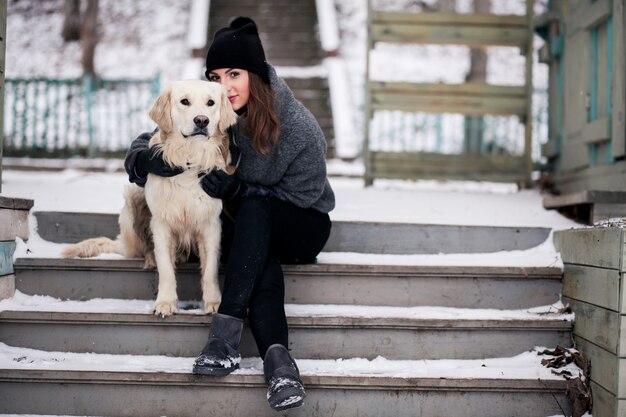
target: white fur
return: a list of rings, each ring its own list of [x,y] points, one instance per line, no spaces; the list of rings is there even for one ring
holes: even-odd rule
[[[161,94],[150,113],[151,118],[158,124],[159,130],[150,141],[149,146],[158,148],[162,153],[163,159],[172,165],[185,167],[184,173],[171,177],[161,177],[150,173],[144,189],[130,184],[125,191],[125,205],[119,217],[120,234],[115,241],[105,238],[88,239],[63,251],[63,257],[87,257],[106,252],[116,252],[128,257],[144,256],[146,268],[156,265],[159,276],[158,293],[154,308],[155,314],[165,316],[173,314],[176,310],[177,295],[175,273],[175,262],[194,251],[198,254],[201,264],[201,283],[205,313],[216,312],[221,299],[217,275],[220,249],[221,226],[219,217],[222,207],[222,200],[210,198],[200,187],[198,174],[217,169],[225,169],[228,158],[228,138],[225,133],[226,128],[236,122],[236,116],[223,89],[219,84],[196,80],[176,82]],[[208,117],[209,121],[207,128],[209,136],[190,136],[195,130],[194,118],[198,116]],[[210,100],[215,103],[210,106],[206,103]],[[149,217],[149,228],[146,221]]]

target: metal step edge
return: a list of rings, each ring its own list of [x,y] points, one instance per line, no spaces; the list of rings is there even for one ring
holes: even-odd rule
[[[473,329],[482,330],[519,330],[571,331],[574,323],[561,317],[554,317],[543,319],[525,320],[489,319],[483,320],[477,319],[467,320],[437,319],[351,317],[333,316],[326,317],[312,316],[287,316],[288,323],[291,328],[339,328],[429,330],[455,330],[460,329],[469,330]],[[129,313],[103,313],[24,311],[12,311],[8,310],[0,312],[0,323],[87,324],[99,325],[110,324],[136,326],[142,325],[165,326],[207,326],[212,322],[212,317],[208,315],[186,314],[176,314],[164,319],[151,314]]]
[[[524,278],[535,279],[542,278],[556,280],[561,280],[563,272],[560,267],[520,267],[486,266],[441,266],[407,265],[371,265],[349,264],[319,264],[289,265],[283,265],[283,271],[287,275],[291,272],[312,275],[349,275],[357,273],[361,275],[370,275],[383,278],[387,275],[394,277],[417,276],[456,278],[478,278],[483,277],[508,279],[512,278],[517,279]],[[14,263],[15,271],[24,270],[87,270],[132,271],[143,272],[143,259],[98,259],[88,258],[84,259],[42,258],[29,258],[17,257]],[[200,270],[198,264],[192,263],[186,263],[177,266],[177,271],[182,272]]]
[[[566,389],[567,381],[551,379],[461,378],[422,377],[358,376],[301,375],[303,382],[308,388],[353,389],[365,388],[366,389],[416,391],[432,390],[455,391],[535,392],[544,393],[548,390],[562,391]],[[36,370],[0,369],[0,384],[7,382],[55,383],[72,384],[131,384],[177,386],[181,385],[235,387],[254,387],[267,388],[261,372],[252,372],[241,370],[224,377],[205,377],[187,373],[165,372],[112,372],[81,370]]]

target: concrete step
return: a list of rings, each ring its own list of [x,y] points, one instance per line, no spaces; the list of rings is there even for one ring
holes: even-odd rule
[[[465,308],[521,309],[556,303],[560,298],[562,271],[555,267],[493,267],[385,265],[311,264],[307,265],[284,265],[286,288],[285,302],[296,304],[348,304],[410,307],[415,306],[437,306]],[[14,264],[16,289],[26,294],[39,294],[65,299],[84,300],[96,298],[135,299],[154,299],[156,295],[157,275],[155,270],[142,270],[142,259],[69,259],[47,258],[17,258]],[[177,271],[178,295],[181,300],[200,300],[198,264],[180,264]]]
[[[391,359],[477,359],[514,356],[540,345],[551,346],[571,346],[572,317],[559,314],[541,314],[512,311],[441,309],[431,312],[425,309],[395,309],[390,317],[387,307],[351,307],[349,312],[339,306],[302,306],[286,305],[290,332],[290,348],[296,357],[311,359],[332,359],[357,357],[371,359],[381,356]],[[0,313],[0,340],[10,345],[51,351],[82,352],[141,355],[194,356],[198,354],[206,342],[211,315],[182,313],[163,319],[151,314],[152,301],[132,303],[139,312],[125,313],[65,311],[79,309],[90,310],[89,303],[65,302],[54,303],[54,311],[45,305],[37,308],[35,300],[27,299],[27,311],[12,311],[10,305]],[[258,351],[249,330],[246,326],[240,349],[244,357],[258,356]],[[120,300],[110,300],[110,305],[120,306]],[[102,300],[98,300],[99,305],[106,303]],[[362,316],[355,315],[358,310]]]
[[[189,374],[194,358],[176,358],[86,354],[65,354],[24,349],[15,349],[2,345],[0,376],[0,413],[85,415],[146,416],[273,416],[278,415],[267,406],[260,359],[244,359],[241,370],[225,377],[206,377]],[[476,361],[430,361],[389,361],[379,358],[373,361],[362,360],[332,361],[298,360],[307,393],[304,407],[289,412],[288,416],[344,416],[367,415],[382,417],[422,416],[541,417],[569,412],[565,392],[566,382],[541,366],[536,352],[528,352],[522,358]]]
[[[428,254],[451,253],[484,253],[504,251],[524,250],[535,247],[546,241],[550,233],[550,228],[534,227],[502,227],[416,224],[335,221],[332,226],[331,235],[324,249],[325,252],[349,252],[379,254]],[[74,243],[84,239],[99,236],[107,236],[113,238],[119,233],[118,214],[54,212],[34,212],[37,222],[38,234],[47,241],[61,243]]]
[[[211,4],[209,18],[208,42],[210,43],[216,30],[227,25],[235,16],[249,16],[256,21],[268,61],[275,65],[307,66],[319,63],[322,56],[318,35],[316,6],[313,0],[294,2],[284,1],[244,2],[236,2],[220,0],[212,0]]]

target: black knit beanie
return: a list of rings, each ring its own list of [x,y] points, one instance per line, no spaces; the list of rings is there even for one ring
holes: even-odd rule
[[[263,47],[259,36],[257,27],[254,21],[247,17],[237,17],[231,22],[229,26],[218,30],[215,34],[213,41],[207,53],[206,60],[206,73],[207,79],[210,72],[215,69],[224,68],[235,68],[244,69],[256,73],[265,81],[269,84],[269,76]]]

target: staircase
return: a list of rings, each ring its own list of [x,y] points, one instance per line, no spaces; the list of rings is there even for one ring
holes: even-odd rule
[[[212,0],[210,4],[208,44],[212,41],[215,31],[228,25],[232,19],[238,16],[252,17],[257,24],[268,62],[277,67],[300,67],[304,68],[321,65],[323,56],[319,40],[317,22],[317,14],[315,0],[298,1],[286,0],[269,0],[260,2],[255,0],[240,0],[236,1],[220,0]],[[314,114],[324,133],[328,144],[327,157],[332,158],[335,154],[333,122],[328,79],[320,76],[303,77],[283,76],[285,80],[299,100]]]
[[[539,365],[534,347],[571,346],[572,317],[537,310],[515,311],[554,304],[560,297],[562,272],[558,267],[418,266],[401,263],[372,265],[349,262],[354,251],[364,254],[395,254],[399,261],[405,253],[482,252],[495,239],[510,250],[523,250],[540,244],[549,233],[549,229],[439,226],[434,239],[432,226],[335,222],[331,238],[316,265],[285,266],[287,314],[290,327],[290,348],[300,367],[308,395],[303,407],[279,415],[300,416],[506,416],[543,417],[563,414],[569,410],[565,394],[566,381]],[[181,303],[180,313],[163,320],[150,313],[157,286],[156,272],[143,270],[141,259],[64,259],[26,256],[15,260],[16,296],[0,305],[0,413],[113,416],[277,416],[266,403],[261,363],[247,328],[240,347],[244,358],[242,369],[226,377],[206,377],[191,375],[192,361],[204,344],[212,317],[203,315],[193,302]],[[39,234],[49,241],[71,242],[97,235],[116,235],[116,215],[36,212]],[[196,264],[184,264],[178,270],[180,300],[199,300],[199,281]],[[330,251],[346,263],[323,261]],[[459,239],[473,243],[459,246]]]

